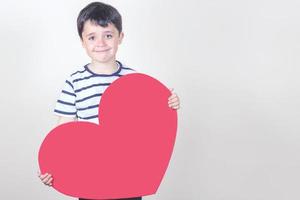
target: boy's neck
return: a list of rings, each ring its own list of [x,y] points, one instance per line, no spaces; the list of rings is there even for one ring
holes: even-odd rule
[[[110,61],[106,63],[101,63],[96,61],[92,61],[90,65],[88,67],[91,71],[97,74],[112,74],[117,71],[119,67],[116,61],[115,60],[111,60],[113,61]]]

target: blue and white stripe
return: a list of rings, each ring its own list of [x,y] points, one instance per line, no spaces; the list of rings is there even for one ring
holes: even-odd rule
[[[65,83],[59,98],[57,101],[54,111],[56,115],[67,117],[76,118],[80,121],[87,121],[99,124],[98,123],[98,108],[101,97],[104,92],[109,85],[114,81],[120,77],[127,74],[136,73],[133,69],[123,66],[120,62],[117,62],[119,66],[119,70],[114,73],[109,75],[100,74],[96,74],[89,70],[88,65],[81,67],[75,72],[69,76]]]

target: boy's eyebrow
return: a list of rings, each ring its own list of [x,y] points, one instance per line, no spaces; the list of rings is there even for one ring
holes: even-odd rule
[[[104,33],[114,33],[114,31],[111,31],[107,30],[109,31],[104,31]]]
[[[94,35],[95,33],[96,32],[92,32],[88,34],[84,34],[87,36]]]
[[[94,32],[92,32],[88,34],[85,34],[87,37],[93,35],[97,34]],[[112,31],[106,30],[108,31],[104,31],[104,33],[114,33],[113,29]]]

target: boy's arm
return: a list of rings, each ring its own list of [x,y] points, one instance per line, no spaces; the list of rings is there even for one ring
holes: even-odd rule
[[[75,121],[78,119],[76,117],[72,118],[73,117],[67,117],[59,116],[58,119],[58,124],[56,125],[61,125],[61,124],[69,122]]]
[[[53,179],[52,175],[47,173],[43,174],[42,175],[39,171],[38,174],[38,175],[41,180],[45,185],[52,186],[52,183]],[[57,125],[59,125],[69,122],[75,121],[78,119],[76,118],[59,116],[58,118],[58,122]]]

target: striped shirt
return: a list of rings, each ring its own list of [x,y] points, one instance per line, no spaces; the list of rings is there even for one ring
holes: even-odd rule
[[[88,68],[88,64],[80,68],[75,72],[69,76],[64,85],[63,89],[57,102],[54,111],[56,115],[61,116],[67,117],[76,118],[80,121],[87,121],[92,122],[98,124],[98,109],[102,94],[111,83],[120,77],[127,74],[135,73],[135,71],[122,65],[121,63],[117,61],[119,69],[115,73],[107,75],[105,74],[97,74],[93,72]]]

